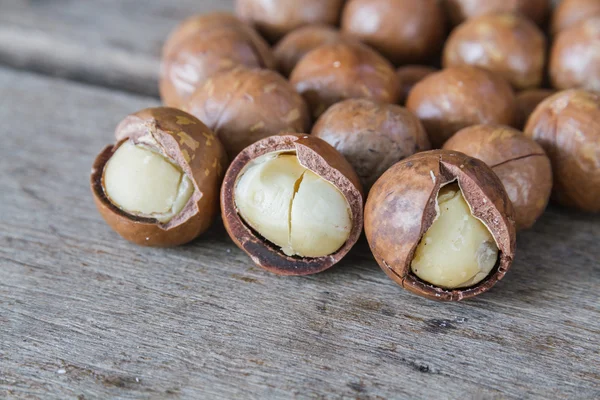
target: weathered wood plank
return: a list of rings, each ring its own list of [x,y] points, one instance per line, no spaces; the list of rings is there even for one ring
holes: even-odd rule
[[[0,397],[19,398],[365,398],[597,398],[600,394],[600,308],[597,291],[600,286],[600,218],[552,208],[534,230],[521,235],[517,262],[508,277],[483,297],[460,304],[440,304],[409,295],[385,277],[373,261],[363,241],[342,264],[327,273],[303,278],[279,278],[254,267],[227,237],[220,223],[194,244],[171,250],[138,248],[123,241],[104,224],[94,207],[87,183],[93,156],[111,139],[114,126],[128,112],[156,104],[156,100],[0,69],[0,115],[3,142],[0,148],[0,216]]]

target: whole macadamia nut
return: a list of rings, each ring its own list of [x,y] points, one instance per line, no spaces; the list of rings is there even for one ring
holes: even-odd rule
[[[311,119],[305,101],[283,77],[274,71],[239,67],[232,70],[215,75],[203,84],[193,95],[187,105],[189,112],[203,121],[215,132],[222,142],[230,158],[235,157],[241,150],[260,139],[285,132],[306,132],[310,129]]]
[[[407,100],[407,108],[417,115],[425,127],[434,148],[440,148],[444,142],[461,129],[472,125],[483,124],[494,124],[513,125],[515,118],[515,97],[512,88],[503,78],[497,75],[476,67],[464,66],[448,68],[430,75],[415,85]]]
[[[397,73],[399,81],[400,95],[399,104],[405,104],[409,94],[415,84],[419,82],[429,75],[438,71],[437,68],[419,65],[409,65],[398,68]]]
[[[236,12],[239,17],[253,26],[270,41],[274,42],[293,30],[304,25],[315,24],[337,25],[339,20],[344,0],[305,0],[301,1],[293,0],[236,0]]]
[[[404,108],[396,105],[377,103],[367,99],[350,99],[334,105],[322,115],[313,128],[312,135],[321,138],[333,146],[350,162],[367,191],[382,174],[395,163],[415,153],[430,149],[430,143],[424,128],[416,116]]]
[[[173,32],[164,46],[163,51],[159,87],[162,100],[165,105],[179,108],[183,108],[191,95],[204,81],[217,73],[231,69],[239,65],[261,68],[275,69],[275,60],[267,43],[251,28],[230,14],[222,13],[216,13],[191,17],[180,24]]]
[[[424,62],[429,60],[438,53],[441,48],[446,35],[445,18],[437,0],[349,0],[344,8],[341,27],[343,32],[355,37],[375,48],[397,65]]]
[[[600,98],[597,94],[581,90],[574,89],[557,93],[543,101],[532,114],[525,128],[525,134],[540,144],[549,156],[552,164],[554,179],[553,198],[558,202],[563,205],[594,213],[600,212]]]
[[[600,17],[588,19],[574,27],[561,31],[555,39],[551,51],[549,71],[553,87],[560,89],[580,88],[593,91],[600,91]]]
[[[509,13],[496,13],[498,14],[485,15],[468,20],[453,30],[444,48],[443,61],[445,67],[451,67],[467,65],[478,66],[502,76],[517,89],[526,89],[540,86],[543,80],[546,54],[546,42],[544,34],[537,26],[526,18],[517,14]]]
[[[311,51],[302,58],[291,74],[290,81],[297,91],[304,96],[312,112],[314,117],[318,117],[328,108],[335,103],[352,98],[367,98],[377,101],[388,103],[397,103],[399,95],[398,79],[392,65],[383,57],[367,46],[354,41],[345,41],[337,43],[324,45]]]
[[[540,26],[544,26],[551,8],[549,0],[454,0],[441,0],[451,21],[454,26],[458,25],[466,20],[483,15],[501,12],[514,12],[519,13],[530,19]]]
[[[527,137],[520,131],[510,127],[498,125],[476,125],[460,131],[445,143],[444,149],[458,151],[485,162],[496,174],[501,180],[514,207],[516,225],[519,230],[531,228],[544,211],[548,203],[552,188],[552,170],[549,158],[539,144]]]
[[[553,34],[557,34],[562,31],[569,28],[580,25],[584,21],[589,18],[596,17],[600,17],[600,0],[561,0],[558,4],[552,16],[551,29]]]
[[[150,108],[129,116],[120,123],[115,132],[116,144],[106,147],[95,160],[91,176],[91,188],[97,208],[107,223],[124,238],[139,245],[164,247],[180,245],[189,242],[207,230],[218,211],[219,189],[227,162],[224,148],[212,132],[199,120],[183,111],[171,108]]]
[[[516,94],[516,118],[514,126],[520,130],[524,129],[526,122],[535,109],[542,101],[555,93],[555,91],[550,89],[529,89]]]
[[[407,290],[431,299],[450,301],[457,301],[478,295],[488,290],[505,275],[513,261],[515,249],[514,211],[502,183],[493,171],[483,162],[458,152],[436,150],[416,154],[394,165],[375,184],[369,194],[365,209],[365,228],[366,236],[375,259],[388,276]]]

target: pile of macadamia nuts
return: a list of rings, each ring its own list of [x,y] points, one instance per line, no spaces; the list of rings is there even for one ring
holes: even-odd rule
[[[97,155],[90,182],[97,207],[108,224],[124,238],[142,246],[174,246],[193,241],[210,227],[220,208],[223,223],[232,240],[258,265],[280,275],[305,275],[323,271],[342,260],[364,232],[376,261],[386,274],[405,289],[431,299],[453,301],[469,298],[487,291],[508,272],[515,255],[516,232],[531,228],[552,199],[556,204],[589,213],[600,213],[600,95],[600,0],[522,0],[516,1],[494,0],[236,0],[236,14],[221,13],[193,16],[178,25],[164,44],[159,88],[164,106],[143,110],[126,117],[116,130],[114,142]]]

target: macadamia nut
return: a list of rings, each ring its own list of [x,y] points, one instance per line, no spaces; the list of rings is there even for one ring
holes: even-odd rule
[[[458,184],[450,184],[441,189],[437,197],[438,209],[438,214],[436,219],[424,235],[416,251],[411,266],[412,272],[421,279],[436,286],[449,289],[468,287],[477,284],[487,277],[496,264],[498,257],[498,248],[490,232],[483,223],[472,215],[470,208],[463,196]]]
[[[266,239],[280,247],[287,256],[313,257],[322,257],[337,252],[349,238],[352,226],[350,206],[343,194],[333,185],[301,165],[295,153],[268,153],[256,159],[241,173],[235,188],[234,196],[237,210],[244,221]]]
[[[193,193],[194,189],[192,182],[175,163],[168,160],[164,156],[141,145],[135,145],[129,141],[125,141],[115,152],[106,165],[103,177],[104,189],[107,197],[115,206],[132,215],[147,218],[153,218],[162,223],[167,223],[184,208]]]

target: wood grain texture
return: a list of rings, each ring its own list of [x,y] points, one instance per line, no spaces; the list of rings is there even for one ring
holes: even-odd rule
[[[220,223],[193,244],[172,250],[146,249],[128,244],[107,227],[96,212],[87,183],[90,167],[97,152],[110,140],[117,121],[134,110],[156,104],[155,100],[0,68],[0,112],[2,143],[0,150],[0,212],[3,222],[0,231],[0,398],[58,399],[255,398],[351,398],[366,399],[399,398],[462,398],[485,399],[526,398],[592,399],[600,397],[600,307],[597,296],[600,285],[600,217],[552,208],[533,229],[519,236],[517,260],[507,277],[487,294],[459,305],[437,303],[411,295],[386,278],[369,253],[364,239],[340,265],[322,274],[301,278],[278,277],[258,269],[231,243]]]

